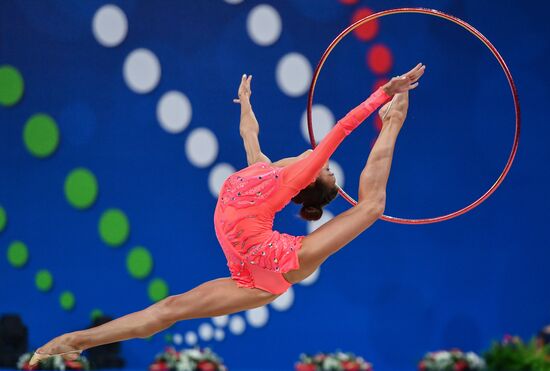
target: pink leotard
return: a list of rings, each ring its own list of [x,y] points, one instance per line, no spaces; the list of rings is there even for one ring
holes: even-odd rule
[[[291,199],[315,180],[323,166],[346,136],[362,122],[377,108],[390,98],[382,89],[378,89],[365,101],[342,118],[314,150],[310,155],[284,167],[276,167],[268,163],[258,162],[231,175],[222,185],[214,217],[215,231],[228,262],[228,266],[232,277],[240,287],[257,288],[276,294],[284,293],[291,284],[286,280],[282,274],[299,268],[297,251],[301,248],[302,236],[293,236],[272,230],[275,214],[288,204]]]

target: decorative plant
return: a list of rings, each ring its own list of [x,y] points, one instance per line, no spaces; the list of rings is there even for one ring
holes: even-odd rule
[[[357,357],[352,353],[337,352],[335,353],[320,353],[313,355],[302,354],[299,361],[295,366],[295,371],[372,371],[373,369],[371,364],[367,362],[361,357]]]
[[[486,365],[484,360],[476,354],[472,352],[464,353],[458,349],[454,349],[449,351],[440,351],[427,353],[417,366],[420,371],[470,371],[485,370]]]
[[[150,365],[149,370],[152,371],[226,371],[227,369],[221,358],[214,353],[208,348],[203,349],[199,348],[188,349],[184,349],[178,352],[172,347],[167,347],[164,352],[157,355],[154,363]]]
[[[23,370],[54,370],[58,371],[73,370],[88,370],[90,369],[88,360],[84,356],[80,355],[77,359],[72,361],[64,360],[62,356],[54,356],[41,361],[36,365],[32,367],[28,364],[33,354],[31,353],[24,353],[19,359],[17,365],[18,369]]]
[[[489,370],[500,371],[550,371],[550,345],[542,346],[537,344],[536,339],[532,339],[529,343],[525,343],[518,336],[505,335],[503,339],[499,342],[494,342],[491,347],[484,355],[487,365]]]

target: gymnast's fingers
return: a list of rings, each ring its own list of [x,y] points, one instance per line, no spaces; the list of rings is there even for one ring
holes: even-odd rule
[[[410,85],[408,90],[412,90],[416,88],[419,84],[417,81],[416,83],[415,83],[411,85]]]

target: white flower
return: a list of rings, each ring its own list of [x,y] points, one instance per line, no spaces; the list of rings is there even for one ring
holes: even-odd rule
[[[53,359],[53,368],[54,370],[65,371],[65,364],[64,360],[62,356],[54,356]]]
[[[323,362],[323,370],[340,370],[342,369],[341,365],[341,361],[336,358],[331,357],[327,357]]]
[[[468,362],[472,369],[477,369],[481,370],[485,368],[486,367],[485,362],[485,361],[476,354],[472,352],[468,352],[467,354],[466,352],[466,358]]]
[[[18,369],[22,369],[26,362],[27,363],[30,359],[31,357],[31,353],[26,353],[22,355],[21,355],[17,363],[17,367]]]

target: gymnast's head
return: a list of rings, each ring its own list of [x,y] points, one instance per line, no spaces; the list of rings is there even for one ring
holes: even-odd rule
[[[303,204],[299,214],[304,220],[312,221],[320,219],[323,213],[323,207],[330,203],[338,195],[338,189],[336,185],[336,180],[334,175],[330,170],[327,163],[326,163],[317,177],[314,182],[304,189],[293,198],[292,201],[298,204]]]

